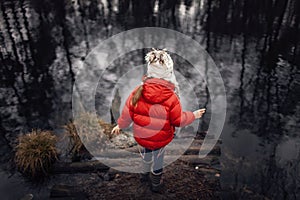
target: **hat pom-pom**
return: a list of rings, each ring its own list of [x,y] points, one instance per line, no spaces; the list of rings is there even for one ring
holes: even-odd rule
[[[148,63],[151,63],[155,60],[156,56],[154,52],[150,52],[148,53],[147,53],[145,57],[145,61]]]

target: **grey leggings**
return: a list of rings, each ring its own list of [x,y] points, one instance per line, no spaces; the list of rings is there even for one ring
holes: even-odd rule
[[[143,160],[148,163],[152,161],[152,157],[154,158],[153,161],[153,170],[152,170],[154,174],[161,174],[163,170],[163,166],[164,150],[165,152],[164,148],[156,149],[157,150],[152,150],[145,148],[144,147],[142,152],[143,156]]]

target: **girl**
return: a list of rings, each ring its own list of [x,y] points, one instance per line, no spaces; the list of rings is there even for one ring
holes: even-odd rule
[[[143,160],[141,177],[141,181],[143,182],[148,180],[148,176],[150,171],[151,189],[154,192],[161,192],[162,180],[161,180],[163,169],[164,147],[171,142],[174,136],[175,127],[182,127],[192,123],[195,119],[200,118],[205,113],[205,109],[197,110],[193,112],[182,112],[181,105],[179,99],[179,88],[173,70],[173,62],[170,56],[165,49],[161,50],[156,50],[154,49],[146,55],[145,59],[148,65],[147,70],[147,74],[143,79],[142,84],[135,89],[133,91],[128,98],[122,111],[121,115],[117,121],[118,125],[113,128],[112,133],[120,134],[120,129],[128,127],[133,120],[134,125],[133,126],[134,137],[138,144],[144,147],[142,156]]]

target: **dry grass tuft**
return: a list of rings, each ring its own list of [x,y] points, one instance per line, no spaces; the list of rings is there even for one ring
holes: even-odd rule
[[[131,134],[121,131],[122,134],[118,136],[115,134],[111,134],[114,125],[106,122],[98,117],[97,114],[86,112],[81,113],[72,121],[63,126],[64,130],[64,138],[68,138],[69,140],[67,152],[71,156],[73,161],[77,161],[83,158],[91,158],[92,155],[100,155],[101,153],[109,148],[124,148],[130,146],[132,146],[136,144],[132,136],[131,138],[130,135]]]
[[[111,132],[114,126],[113,124],[110,124],[100,119],[99,118],[98,122],[103,129],[103,133],[110,139],[115,135],[111,134]]]
[[[64,126],[65,131],[64,136],[69,138],[69,144],[68,153],[74,157],[78,155],[81,151],[86,151],[84,144],[89,146],[87,146],[89,150],[96,151],[100,149],[104,149],[106,144],[112,136],[111,131],[114,125],[107,123],[100,119],[97,115],[92,113],[85,112],[82,113],[75,119]]]
[[[32,132],[18,137],[18,144],[16,147],[15,162],[19,170],[25,174],[34,177],[41,175],[47,175],[52,165],[57,159],[58,153],[55,145],[57,141],[57,138],[51,131],[32,130]]]
[[[74,155],[73,156],[79,153],[84,147],[84,146],[80,139],[79,135],[77,133],[76,127],[72,121],[70,121],[70,122],[63,126],[65,130],[64,135],[64,137],[68,137],[69,139],[69,141],[68,154]]]

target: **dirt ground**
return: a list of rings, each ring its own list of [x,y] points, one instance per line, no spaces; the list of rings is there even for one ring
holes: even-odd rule
[[[117,172],[111,173],[98,173],[98,175],[103,181],[96,182],[95,180],[90,183],[86,182],[82,188],[88,199],[94,200],[105,199],[177,199],[219,199],[218,196],[220,189],[218,178],[213,174],[210,176],[196,169],[192,166],[188,165],[182,161],[177,160],[177,161],[171,164],[164,169],[163,179],[164,183],[164,188],[162,194],[154,193],[150,190],[149,185],[139,182],[139,174],[121,173]]]

